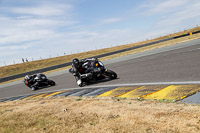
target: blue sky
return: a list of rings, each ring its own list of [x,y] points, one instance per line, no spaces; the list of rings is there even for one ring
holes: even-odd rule
[[[186,29],[194,27],[200,24],[200,0],[34,0],[0,0],[0,66],[8,65],[16,63],[22,63],[21,58],[28,58],[28,60],[37,60],[52,57],[60,56],[66,54],[76,53],[86,51],[120,45],[128,43],[132,43],[153,38]]]

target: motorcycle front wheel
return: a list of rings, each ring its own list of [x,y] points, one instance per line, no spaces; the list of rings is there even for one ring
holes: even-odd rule
[[[34,91],[38,88],[36,87],[31,87],[31,90]]]
[[[116,79],[117,78],[117,74],[113,71],[112,70],[108,70],[105,72],[107,76],[109,76],[110,79]]]
[[[52,80],[50,80],[48,81],[49,85],[54,86],[56,83]]]

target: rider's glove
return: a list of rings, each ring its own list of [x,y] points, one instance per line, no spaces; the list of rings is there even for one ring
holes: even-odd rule
[[[73,73],[74,76],[76,76],[76,73]]]
[[[79,86],[82,82],[79,78],[79,80],[78,79],[77,83]]]

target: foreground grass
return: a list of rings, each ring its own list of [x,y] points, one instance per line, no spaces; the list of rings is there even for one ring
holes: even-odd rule
[[[184,34],[200,30],[200,27],[195,27],[195,28],[187,30],[177,33],[172,34],[154,39],[144,41],[136,43],[128,44],[114,47],[97,50],[80,53],[63,56],[52,58],[35,61],[30,62],[26,63],[17,64],[8,66],[0,67],[0,78],[3,77],[5,77],[17,74],[39,69],[47,67],[64,63],[69,62],[74,58],[85,58],[110,52],[122,49],[140,45],[146,43],[151,42],[162,39],[175,36]],[[165,42],[139,49],[125,52],[113,55],[109,57],[105,57],[101,59],[103,60],[105,60],[107,59],[134,53],[156,48],[160,47],[177,43],[190,39],[194,39],[200,37],[200,35],[192,35],[192,36],[181,38],[170,41]]]
[[[99,98],[71,97],[66,97],[62,98],[48,99],[34,100],[30,100],[24,101],[22,100],[10,102],[0,103],[0,133],[6,133],[10,132],[17,133],[37,132],[44,133],[48,132],[49,133],[59,132],[63,133],[70,132],[76,133],[78,132],[82,133],[89,132],[93,133],[96,132],[100,133],[109,132],[123,132],[128,133],[141,132],[158,132],[193,133],[200,132],[200,107],[196,105],[178,104],[154,101],[141,101],[130,99]]]

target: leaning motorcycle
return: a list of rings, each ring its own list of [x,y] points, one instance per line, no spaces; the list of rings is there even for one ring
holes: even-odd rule
[[[29,83],[27,80],[24,80],[25,85],[32,89],[32,91],[36,91],[35,90],[40,88],[43,87],[54,86],[55,84],[56,83],[52,80],[47,79],[47,77],[43,74],[39,73],[41,74],[37,74],[37,75],[34,79],[34,84]]]
[[[102,79],[106,79],[110,80],[115,79],[117,78],[117,74],[113,71],[106,68],[105,67],[103,63],[100,61],[90,60],[88,61],[82,65],[82,69],[84,69],[85,73],[80,75],[79,74],[80,80],[77,80],[77,84],[81,87],[85,86],[87,84],[93,83],[97,81],[104,80]],[[69,69],[69,72],[72,74],[74,74],[73,68]]]

